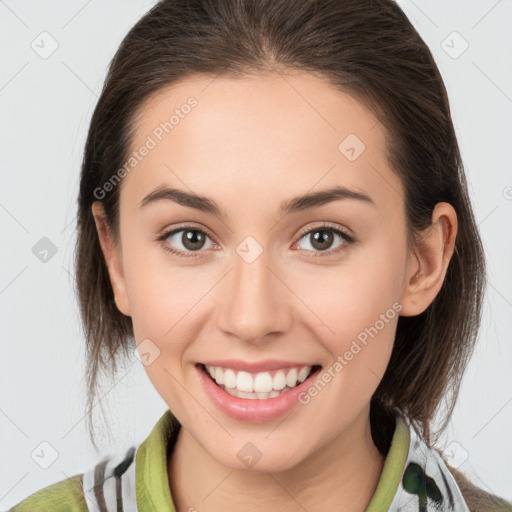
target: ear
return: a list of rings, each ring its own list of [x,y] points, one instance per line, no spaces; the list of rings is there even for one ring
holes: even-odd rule
[[[102,251],[108,269],[110,280],[116,301],[116,305],[120,312],[127,316],[130,316],[130,312],[122,261],[121,247],[115,243],[106,219],[103,204],[99,201],[95,201],[92,205],[92,211],[95,222]]]
[[[457,216],[453,207],[449,203],[441,202],[436,205],[432,214],[432,224],[420,234],[417,240],[414,253],[410,255],[405,284],[401,299],[402,309],[399,315],[406,316],[415,316],[425,311],[435,298],[442,286],[450,260],[453,254],[457,232]]]

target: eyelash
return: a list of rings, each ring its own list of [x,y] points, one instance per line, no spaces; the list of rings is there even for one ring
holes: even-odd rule
[[[315,253],[313,257],[321,257],[328,256],[341,251],[346,248],[346,246],[356,242],[356,238],[328,223],[324,223],[312,229],[306,229],[301,232],[299,236],[300,241],[305,235],[323,230],[326,231],[330,231],[340,236],[343,240],[343,244],[339,247],[335,249],[324,251],[307,251]],[[200,256],[201,250],[187,253],[173,248],[164,242],[170,236],[182,231],[193,231],[201,233],[207,236],[211,239],[212,238],[207,232],[192,225],[184,225],[179,228],[167,231],[157,238],[158,241],[162,242],[163,249],[170,253],[179,257],[187,258]]]

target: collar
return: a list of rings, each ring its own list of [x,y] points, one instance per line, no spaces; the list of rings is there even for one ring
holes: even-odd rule
[[[426,443],[406,417],[399,414],[396,418],[395,429],[380,479],[366,512],[426,512],[438,510],[449,512],[470,512],[457,484],[437,449],[428,447]],[[167,465],[168,457],[172,451],[181,425],[168,409],[161,417],[149,435],[137,449],[135,470],[137,510],[176,512],[169,488]]]
[[[439,450],[434,447],[430,449],[425,441],[412,426],[408,419],[402,417],[401,421],[406,425],[409,433],[409,447],[406,461],[402,469],[402,477],[398,488],[391,505],[390,511],[399,512],[440,510],[452,512],[470,512],[454,477],[448,468]]]

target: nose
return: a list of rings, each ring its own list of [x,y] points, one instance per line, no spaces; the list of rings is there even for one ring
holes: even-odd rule
[[[249,263],[237,255],[234,256],[234,266],[222,288],[222,295],[218,297],[217,314],[217,326],[225,334],[229,334],[247,342],[259,344],[265,343],[270,335],[276,336],[285,332],[290,328],[292,321],[293,295],[287,287],[285,277],[280,275],[269,263],[265,251],[254,261]]]

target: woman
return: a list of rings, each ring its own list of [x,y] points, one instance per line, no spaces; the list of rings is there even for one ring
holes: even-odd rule
[[[446,462],[433,444],[450,419],[464,369],[471,355],[479,326],[485,276],[484,256],[469,197],[445,88],[429,49],[398,6],[390,1],[318,1],[162,0],[129,31],[112,62],[89,129],[82,170],[78,211],[77,286],[88,347],[89,406],[93,404],[100,369],[115,370],[119,355],[129,355],[135,347],[153,385],[169,407],[145,442],[116,457],[105,457],[94,468],[35,493],[12,510],[94,510],[323,510],[378,511],[419,510],[512,510],[510,504],[479,489]],[[451,397],[439,431],[432,432],[431,421],[445,395]]]

